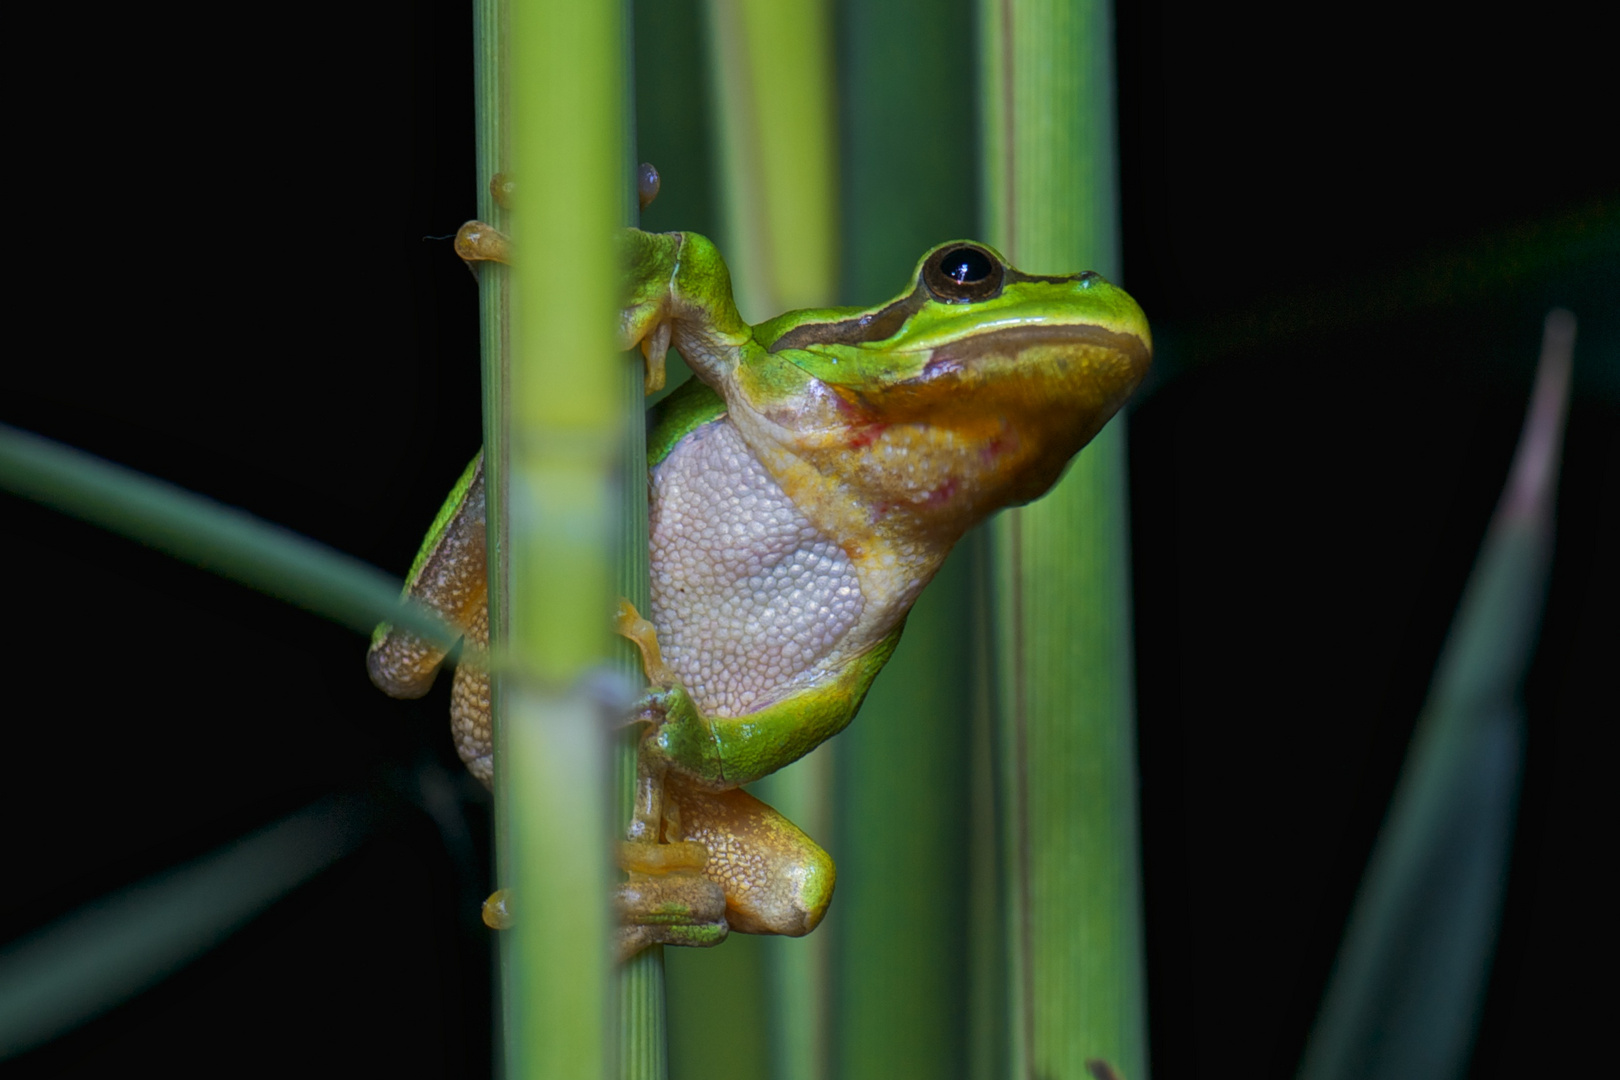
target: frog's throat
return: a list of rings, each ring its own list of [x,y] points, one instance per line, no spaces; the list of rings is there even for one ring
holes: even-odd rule
[[[855,637],[863,641],[873,641],[889,632],[937,571],[955,542],[972,522],[966,522],[952,535],[913,536],[876,529],[871,508],[859,500],[851,489],[818,470],[791,449],[793,434],[737,400],[728,401],[728,415],[751,452],[813,527],[842,548],[854,566],[866,605]]]

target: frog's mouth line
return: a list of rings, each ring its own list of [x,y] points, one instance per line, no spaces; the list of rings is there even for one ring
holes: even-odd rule
[[[1092,324],[1057,325],[1044,323],[1039,325],[1011,326],[1004,329],[978,333],[967,339],[935,348],[931,359],[917,378],[924,380],[937,377],[945,371],[970,366],[987,358],[1015,355],[1033,348],[1074,343],[1098,347],[1123,355],[1133,371],[1144,374],[1151,359],[1151,349],[1143,339],[1133,334],[1114,331]]]

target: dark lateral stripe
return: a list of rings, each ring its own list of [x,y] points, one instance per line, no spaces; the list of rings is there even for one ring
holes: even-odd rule
[[[930,295],[925,286],[919,283],[910,294],[873,313],[835,322],[814,322],[802,324],[784,333],[768,346],[769,353],[828,344],[856,345],[886,340],[896,334],[910,317],[928,302]],[[1005,271],[1007,282],[1028,282],[1062,284],[1100,276],[1094,270],[1077,274],[1049,276],[1025,274],[1009,267]]]
[[[920,284],[909,295],[890,304],[876,312],[836,322],[802,324],[782,334],[768,348],[769,353],[826,344],[860,344],[885,340],[897,333],[909,317],[926,303],[928,294]]]
[[[1006,273],[1007,282],[1032,282],[1058,284],[1070,283],[1089,278],[1101,278],[1100,274],[1095,271],[1085,271],[1080,273],[1067,275],[1030,275],[1008,267]]]

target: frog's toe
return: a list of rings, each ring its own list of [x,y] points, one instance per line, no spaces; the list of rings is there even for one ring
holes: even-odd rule
[[[512,244],[510,238],[498,230],[482,222],[474,220],[466,222],[457,232],[454,242],[454,250],[468,264],[484,261],[492,261],[510,265],[512,255]]]
[[[622,964],[647,947],[655,944],[694,947],[711,947],[724,941],[728,934],[728,928],[723,920],[718,924],[705,924],[697,926],[667,926],[623,925],[617,929],[615,939],[615,959]]]
[[[704,844],[690,841],[678,841],[667,843],[626,842],[619,844],[618,861],[621,869],[640,874],[654,875],[685,871],[702,871],[708,860],[708,850]]]
[[[645,361],[644,392],[651,394],[663,389],[667,378],[666,359],[672,338],[672,323],[663,320],[640,342]]]
[[[503,930],[510,929],[515,921],[510,889],[498,889],[485,900],[481,909],[481,918],[485,925],[494,930]]]
[[[613,623],[614,632],[630,640],[641,652],[644,673],[650,686],[667,687],[673,685],[676,681],[673,671],[667,666],[662,657],[656,630],[652,623],[641,616],[631,601],[622,597],[617,602]]]
[[[615,889],[615,908],[622,922],[616,935],[619,959],[626,959],[648,945],[661,944],[705,947],[718,944],[727,937],[726,898],[721,886],[694,870],[681,870],[667,874],[647,875],[635,873]]]

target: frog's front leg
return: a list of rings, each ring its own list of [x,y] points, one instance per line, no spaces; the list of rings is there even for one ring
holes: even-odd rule
[[[666,382],[665,356],[672,343],[682,348],[689,362],[714,379],[734,365],[737,353],[751,341],[751,329],[738,315],[731,293],[729,273],[717,249],[708,239],[693,233],[649,233],[631,228],[619,233],[620,256],[625,268],[625,294],[619,322],[619,348],[641,347],[646,363],[645,389],[648,394],[662,389]],[[514,243],[504,232],[477,220],[467,222],[456,232],[454,250],[470,267],[481,262],[513,263]]]
[[[666,356],[671,343],[672,329],[669,319],[656,307],[649,308],[644,301],[637,317],[627,312],[621,324],[622,348],[627,349],[639,344],[646,362],[644,393],[651,394],[663,389],[666,383]],[[508,235],[481,221],[473,220],[463,224],[454,237],[454,251],[471,269],[476,263],[489,262],[512,265],[514,244]]]

